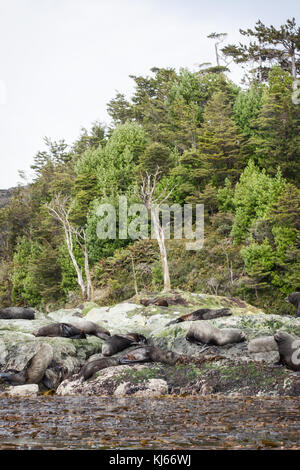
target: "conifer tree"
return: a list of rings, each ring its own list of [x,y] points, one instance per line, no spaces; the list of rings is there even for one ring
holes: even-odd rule
[[[293,182],[300,183],[300,107],[292,102],[292,77],[288,72],[284,72],[280,67],[276,66],[271,70],[269,78],[269,88],[265,90],[262,101],[262,107],[258,117],[255,122],[256,128],[256,134],[248,141],[255,146],[255,155],[260,166],[267,169],[270,174],[275,174],[279,164],[284,177]]]
[[[232,108],[225,93],[219,91],[213,94],[204,111],[203,118],[203,124],[200,132],[199,147],[199,158],[206,162],[212,173],[211,181],[217,185],[222,185],[227,177],[232,180],[236,180],[240,174],[243,163],[240,150],[240,142],[241,138],[238,133],[238,129],[233,118]]]

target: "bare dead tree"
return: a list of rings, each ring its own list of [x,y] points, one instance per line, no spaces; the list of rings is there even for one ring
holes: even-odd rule
[[[137,279],[136,274],[134,263],[133,255],[131,254],[132,267],[134,282],[134,286],[137,299],[138,298],[139,298],[137,283]]]
[[[94,291],[90,273],[88,257],[88,250],[87,245],[86,234],[85,229],[81,228],[77,230],[74,227],[74,233],[81,248],[84,256],[84,266],[86,278],[86,296],[88,300],[94,300]]]
[[[233,273],[232,262],[233,261],[229,260],[228,248],[229,248],[231,244],[231,240],[227,240],[229,239],[225,240],[222,240],[221,244],[220,242],[220,247],[222,250],[226,258],[227,267],[229,275],[229,280],[231,287],[233,284]]]
[[[174,188],[168,191],[168,185],[163,189],[159,195],[154,196],[155,191],[161,172],[158,166],[153,176],[147,172],[145,176],[142,178],[142,182],[139,193],[136,194],[140,197],[148,212],[151,217],[156,238],[159,246],[164,278],[164,291],[170,290],[171,286],[165,241],[164,231],[159,218],[159,213],[160,207],[168,198],[174,189]]]
[[[214,43],[216,59],[217,66],[220,66],[220,53],[218,48],[219,44],[221,44],[227,36],[227,33],[216,33],[214,32],[207,36],[207,38],[214,39],[215,41],[215,45]],[[222,56],[223,60],[227,58],[223,56]],[[229,63],[226,63],[226,67],[228,64]]]
[[[82,228],[76,228],[70,221],[70,214],[72,207],[72,201],[70,197],[59,194],[55,194],[50,203],[45,205],[51,216],[55,218],[62,226],[64,231],[65,239],[68,251],[77,275],[77,281],[82,293],[83,298],[89,300],[93,300],[93,288],[90,274],[88,258],[88,253],[85,230]],[[86,278],[86,285],[83,278],[82,271],[78,264],[74,254],[73,237],[74,236],[82,250],[84,257],[84,267]]]

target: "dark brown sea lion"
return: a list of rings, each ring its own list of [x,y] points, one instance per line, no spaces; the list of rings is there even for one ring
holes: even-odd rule
[[[194,357],[182,355],[176,353],[172,351],[162,349],[158,347],[152,346],[144,346],[146,347],[141,347],[128,352],[118,359],[120,364],[125,364],[149,362],[158,362],[167,364],[172,366],[178,364],[190,364],[201,365],[205,361],[220,359],[224,359],[222,356],[198,357]]]
[[[296,317],[299,317],[300,315],[300,292],[294,292],[290,294],[285,300],[293,305],[295,308]]]
[[[300,338],[291,335],[284,331],[277,331],[274,337],[277,344],[280,357],[280,363],[295,371],[300,371]]]
[[[168,301],[165,299],[156,298],[154,299],[142,299],[141,298],[140,303],[145,306],[154,305],[166,307],[170,306],[169,305]]]
[[[110,332],[104,328],[95,323],[94,322],[82,319],[78,319],[74,320],[72,318],[71,324],[80,330],[87,335],[92,335],[104,340],[105,340],[110,336]]]
[[[80,376],[83,376],[84,380],[87,380],[94,375],[97,371],[110,367],[119,365],[119,359],[110,357],[105,357],[107,358],[102,358],[95,360],[86,362],[80,371]]]
[[[35,318],[35,310],[31,308],[13,307],[8,307],[6,308],[0,309],[0,319],[19,319],[34,320]]]
[[[238,343],[246,340],[246,335],[242,330],[233,328],[226,328],[220,329],[213,326],[207,322],[203,321],[192,324],[186,336],[187,341],[195,343],[199,343],[210,344],[214,345],[221,346],[232,343]]]
[[[70,374],[70,372],[68,368],[54,360],[52,360],[47,369],[42,380],[42,383],[45,387],[46,388],[50,390],[55,390],[63,380],[65,380]]]
[[[105,356],[111,356],[125,349],[134,344],[142,343],[145,344],[147,343],[147,339],[143,335],[136,333],[129,333],[125,335],[115,335],[108,337],[102,347],[102,354]]]
[[[35,384],[39,384],[42,380],[44,376],[46,370],[51,362],[53,358],[53,350],[50,344],[44,343],[40,343],[37,351],[31,359],[26,364],[22,371],[9,371],[0,373],[0,379],[2,379],[6,382],[12,385]]]
[[[37,332],[33,333],[37,337],[43,336],[50,337],[61,337],[73,339],[83,339],[87,337],[84,332],[71,324],[65,323],[52,323],[40,328]]]
[[[199,309],[191,313],[182,316],[177,319],[170,322],[165,326],[168,326],[185,321],[192,321],[203,320],[214,319],[220,317],[227,316],[231,316],[232,314],[229,308],[224,308],[215,310],[206,308],[204,309]]]
[[[248,351],[251,353],[258,353],[263,352],[278,351],[278,347],[276,342],[273,336],[267,336],[263,337],[255,338],[248,343]]]

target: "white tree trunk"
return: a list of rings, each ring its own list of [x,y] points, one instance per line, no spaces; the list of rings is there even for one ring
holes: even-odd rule
[[[82,276],[82,272],[78,265],[78,264],[74,255],[73,250],[72,232],[71,227],[69,223],[63,223],[63,225],[65,233],[66,242],[69,254],[76,272],[77,276],[77,281],[81,289],[82,295],[85,300],[86,297],[86,290],[84,281]]]
[[[88,256],[88,252],[85,231],[83,234],[84,245],[83,249],[84,253],[84,264],[86,277],[87,285],[86,290],[86,294],[87,300],[91,300],[94,301],[94,292],[93,285],[91,279],[89,265]]]
[[[167,291],[171,289],[171,285],[170,280],[168,263],[167,256],[167,250],[166,250],[164,234],[163,229],[160,224],[159,217],[159,212],[158,207],[152,207],[151,212],[151,216],[153,221],[154,229],[158,243],[160,251],[161,260],[163,269],[164,283],[164,291]]]

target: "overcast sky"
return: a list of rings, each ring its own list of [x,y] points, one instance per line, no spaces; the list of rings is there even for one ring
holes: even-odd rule
[[[241,39],[238,29],[252,27],[259,18],[266,24],[280,25],[293,16],[299,20],[299,0],[132,0],[0,0],[0,189],[7,188],[21,182],[17,170],[23,170],[30,176],[29,168],[37,151],[44,149],[43,137],[47,136],[55,140],[64,139],[70,144],[78,137],[81,127],[89,128],[93,121],[109,122],[109,118],[106,112],[106,104],[119,91],[129,95],[134,86],[128,74],[149,74],[152,66],[197,69],[198,64],[209,61],[214,63],[214,53],[213,42],[205,37],[212,32],[228,32],[227,42],[233,43]],[[232,76],[235,81],[239,81],[239,74],[235,71]]]

